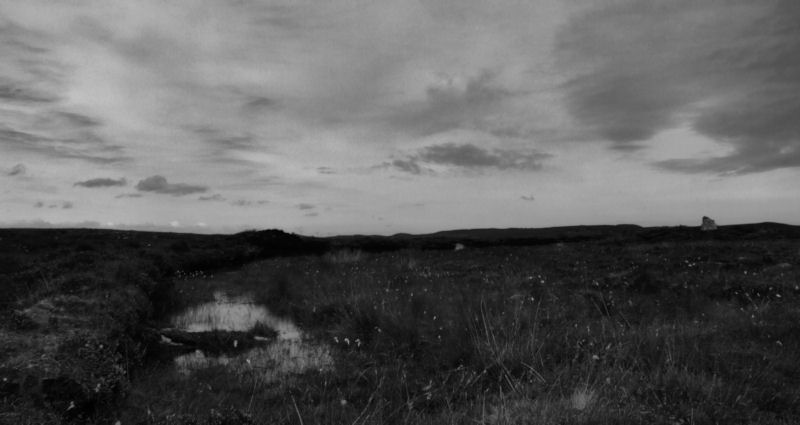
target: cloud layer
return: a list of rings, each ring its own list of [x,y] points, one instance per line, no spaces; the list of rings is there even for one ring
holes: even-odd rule
[[[402,159],[396,159],[386,165],[407,173],[420,174],[433,171],[429,166],[437,165],[467,171],[481,171],[489,169],[502,170],[536,171],[541,169],[545,160],[552,156],[533,149],[509,149],[497,148],[489,149],[470,144],[445,143],[437,145],[428,146]]]
[[[684,0],[655,3],[643,0],[625,0],[595,9],[571,20],[561,31],[558,46],[562,68],[573,75],[564,86],[569,112],[591,133],[615,143],[619,149],[632,148],[662,131],[688,125],[696,132],[733,148],[729,154],[708,158],[677,158],[660,162],[659,167],[682,172],[749,173],[800,165],[800,76],[800,3],[790,0],[744,1]]]
[[[182,183],[169,183],[165,177],[160,175],[154,175],[139,181],[136,186],[136,189],[143,192],[151,192],[176,196],[183,196],[195,193],[202,193],[208,191],[208,187],[200,185],[194,185]]]
[[[74,183],[74,186],[78,186],[88,188],[109,187],[113,187],[124,186],[128,183],[125,178],[116,179],[108,178],[96,178],[87,180]]]
[[[410,103],[396,113],[387,117],[390,123],[398,129],[420,136],[426,136],[456,129],[472,129],[487,130],[487,117],[498,111],[504,101],[514,97],[514,93],[500,86],[494,74],[485,71],[476,76],[460,80],[447,78],[426,88],[424,100]]]

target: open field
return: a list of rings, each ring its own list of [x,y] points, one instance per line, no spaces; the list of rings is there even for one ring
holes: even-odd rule
[[[10,378],[36,375],[36,384],[4,385],[0,423],[112,422],[175,424],[204,423],[494,423],[613,424],[800,423],[800,240],[775,225],[752,225],[702,235],[696,228],[631,229],[592,236],[553,234],[542,244],[520,243],[467,235],[435,235],[437,248],[459,239],[467,241],[465,250],[426,250],[416,247],[368,253],[377,244],[406,244],[409,237],[332,239],[325,254],[272,257],[276,252],[240,237],[195,237],[210,244],[202,250],[196,242],[180,245],[181,235],[160,243],[157,252],[122,251],[111,243],[92,264],[68,269],[62,264],[55,284],[42,279],[7,303],[3,331],[2,369]],[[208,365],[186,373],[172,363],[149,355],[161,350],[152,329],[185,325],[170,317],[213,300],[219,291],[239,296],[302,329],[303,339],[254,349],[260,356],[241,358],[244,341],[266,333],[237,334],[233,344],[223,331],[214,334],[220,349],[205,352]],[[224,252],[240,252],[231,260],[193,269],[179,265],[187,258],[219,258]],[[31,267],[21,259],[19,270],[4,273],[4,285]],[[92,278],[72,293],[69,276]],[[217,321],[207,310],[197,309],[205,324]],[[70,312],[69,308],[85,309],[92,302],[92,315]],[[57,262],[46,246],[37,254]],[[280,373],[284,356],[296,362]],[[259,310],[252,323],[270,319]],[[80,406],[64,394],[80,396]]]

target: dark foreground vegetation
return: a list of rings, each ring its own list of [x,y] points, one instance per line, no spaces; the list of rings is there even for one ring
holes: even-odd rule
[[[37,229],[0,229],[0,424],[29,424],[75,422],[113,423],[115,412],[129,390],[131,377],[154,342],[145,325],[147,321],[173,308],[180,301],[169,297],[174,277],[187,272],[235,267],[265,257],[320,252],[324,247],[320,242],[277,231],[246,232],[235,235],[202,235],[78,229],[41,230]]]
[[[532,231],[490,231],[412,236],[311,239],[275,232],[251,232],[230,237],[74,230],[0,230],[2,302],[0,340],[0,423],[113,423],[119,419],[157,424],[338,423],[401,423],[706,424],[717,423],[800,424],[800,240],[797,227],[768,223],[701,232],[696,228],[581,227]],[[262,380],[257,372],[236,374],[222,365],[182,378],[152,371],[142,361],[155,342],[144,324],[209,292],[199,271],[242,266],[228,285],[251,294],[274,312],[293,319],[332,354],[335,366],[274,381]],[[141,417],[125,416],[133,403],[140,406]],[[454,242],[466,244],[466,250],[452,251]]]

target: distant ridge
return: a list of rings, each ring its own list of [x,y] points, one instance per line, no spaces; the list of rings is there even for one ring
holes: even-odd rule
[[[621,243],[676,241],[780,239],[800,239],[800,226],[769,222],[761,223],[724,225],[712,232],[702,232],[699,226],[667,226],[647,227],[631,224],[607,225],[585,225],[539,228],[489,228],[448,230],[425,234],[400,233],[389,236],[367,235],[348,235],[323,238],[331,243],[332,247],[347,247],[372,250],[411,248],[434,249],[451,249],[457,242],[469,246],[514,245],[538,245],[589,241]]]
[[[630,243],[682,242],[701,241],[735,241],[800,239],[800,226],[771,222],[745,224],[722,225],[713,231],[701,231],[699,226],[669,226],[647,227],[631,224],[607,225],[584,225],[540,228],[489,228],[448,230],[425,234],[399,233],[391,236],[375,235],[347,235],[327,237],[315,237],[292,234],[275,229],[246,231],[231,235],[211,235],[101,229],[0,229],[0,245],[50,246],[54,240],[65,243],[86,243],[101,239],[133,241],[138,240],[145,244],[152,240],[182,240],[190,244],[213,240],[222,246],[229,244],[248,245],[257,249],[257,256],[298,255],[321,253],[331,249],[357,249],[376,252],[403,249],[454,249],[457,243],[467,247],[543,245],[551,244],[588,242],[621,244]]]

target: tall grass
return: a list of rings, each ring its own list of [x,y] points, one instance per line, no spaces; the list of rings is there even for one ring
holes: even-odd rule
[[[233,284],[281,314],[289,316],[329,350],[335,366],[267,382],[213,368],[189,378],[189,385],[212,384],[215,392],[230,394],[224,399],[210,399],[202,407],[230,405],[249,413],[258,423],[393,423],[596,424],[643,423],[666,424],[740,423],[792,424],[800,421],[800,304],[797,269],[772,266],[786,262],[797,264],[797,247],[789,243],[749,244],[698,243],[680,246],[670,244],[619,246],[601,245],[480,249],[458,252],[403,252],[363,255],[354,261],[332,261],[329,256],[270,260],[248,266],[237,274]],[[771,259],[743,264],[736,259],[744,254],[761,258],[768,252]]]
[[[607,246],[577,247],[482,250],[465,260],[443,253],[415,254],[415,268],[398,266],[398,258],[410,253],[386,254],[352,262],[310,265],[265,263],[261,269],[293,288],[274,300],[304,325],[312,327],[337,350],[336,392],[348,394],[348,402],[367,410],[382,422],[407,423],[435,422],[444,416],[455,422],[527,423],[532,416],[544,423],[642,423],[740,423],[745,422],[790,423],[799,416],[800,391],[795,385],[800,339],[797,298],[797,273],[761,274],[770,264],[738,265],[724,249],[699,244],[690,246],[662,245],[629,247],[621,253]],[[308,394],[304,400],[325,400],[329,392]],[[793,254],[790,244],[777,256]],[[269,289],[270,277],[261,282]],[[772,256],[782,247],[771,247]]]

